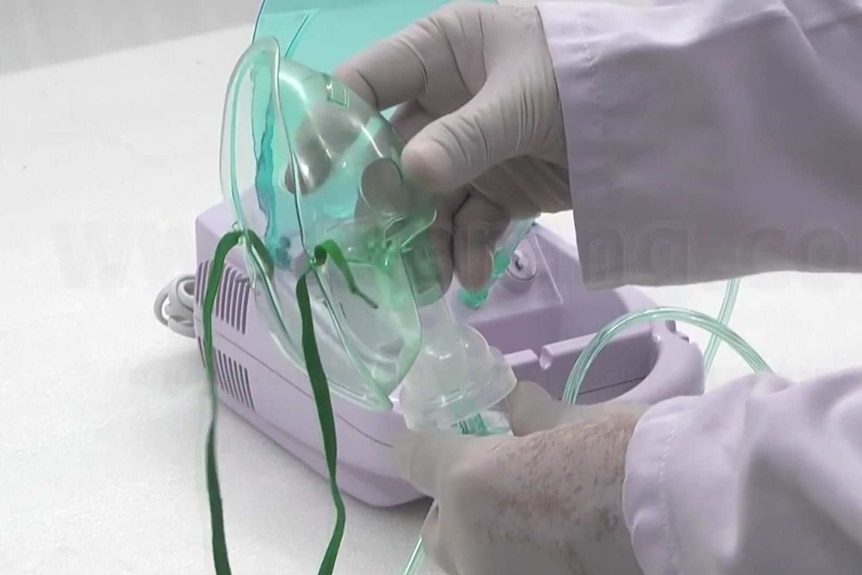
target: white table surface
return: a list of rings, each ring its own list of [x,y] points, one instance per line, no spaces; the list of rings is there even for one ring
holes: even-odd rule
[[[0,574],[174,575],[212,573],[203,463],[208,406],[205,379],[194,342],[174,335],[153,321],[152,298],[168,279],[193,267],[193,218],[219,199],[218,152],[223,93],[233,64],[250,39],[250,28],[242,28],[0,78],[0,302]],[[229,541],[235,574],[314,574],[330,532],[333,518],[327,484],[229,412],[223,411],[219,450]],[[799,378],[854,364],[862,340],[860,278],[779,274],[745,281],[733,324],[780,372]],[[382,512],[348,501],[348,527],[338,573],[354,575],[398,574],[421,523],[423,505]],[[649,291],[658,302],[715,312],[721,299],[721,284]],[[728,351],[718,357],[711,383],[747,373],[745,366]],[[569,214],[544,219],[561,234],[573,235]]]

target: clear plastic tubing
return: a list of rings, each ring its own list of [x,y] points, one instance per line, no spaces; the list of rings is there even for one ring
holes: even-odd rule
[[[728,282],[723,302],[717,319],[719,323],[727,326],[738,296],[740,281],[739,279],[734,279]],[[711,337],[704,354],[704,377],[708,376],[715,358],[721,340],[715,333]]]
[[[566,403],[574,403],[588,369],[602,348],[617,334],[627,328],[638,324],[660,320],[668,320],[686,323],[703,329],[730,345],[749,365],[755,372],[771,371],[767,363],[751,346],[732,330],[715,319],[699,312],[685,309],[664,307],[635,312],[625,315],[603,329],[597,334],[578,359],[568,379],[563,398]]]
[[[417,575],[426,557],[423,543],[421,537],[416,544],[406,567],[403,572],[403,575]],[[433,512],[433,505],[432,510]]]
[[[514,222],[511,226],[501,245],[497,249],[494,258],[491,276],[486,286],[475,292],[471,292],[462,288],[459,294],[460,302],[472,309],[478,309],[485,304],[494,285],[505,273],[510,264],[515,251],[522,241],[526,238],[535,222],[533,218]]]
[[[712,366],[720,342],[724,341],[743,357],[755,371],[770,371],[765,362],[743,339],[727,327],[738,295],[740,280],[734,279],[728,283],[723,303],[717,319],[691,310],[676,308],[658,308],[630,313],[613,322],[598,332],[574,365],[567,382],[563,398],[566,403],[575,403],[587,371],[598,354],[619,332],[634,325],[658,320],[677,321],[690,324],[710,332],[712,336],[707,346],[704,356],[705,375]]]

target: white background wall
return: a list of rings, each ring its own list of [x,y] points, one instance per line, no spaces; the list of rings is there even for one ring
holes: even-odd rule
[[[0,74],[99,54],[136,46],[155,43],[254,22],[262,0],[0,0]],[[508,4],[532,4],[535,0],[502,0]]]
[[[258,0],[0,0],[0,73],[30,68],[146,44],[192,35],[254,21],[259,5]]]

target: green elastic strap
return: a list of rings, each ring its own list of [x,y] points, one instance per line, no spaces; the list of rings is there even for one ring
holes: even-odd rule
[[[308,275],[331,260],[343,275],[350,291],[376,308],[376,304],[358,289],[355,280],[339,247],[332,240],[315,247],[308,269],[297,281],[296,293],[302,324],[302,348],[321,428],[332,496],[336,511],[336,521],[331,538],[317,575],[332,575],[345,528],[345,508],[337,482],[337,442],[334,417],[327,378],[321,361],[316,341],[307,282]],[[212,323],[214,307],[227,254],[244,239],[250,242],[255,255],[263,265],[268,276],[272,274],[272,263],[260,239],[254,233],[235,231],[227,234],[219,241],[214,258],[212,271],[208,279],[203,311],[204,335],[204,351],[212,405],[212,414],[207,438],[206,455],[207,486],[211,518],[213,559],[217,575],[231,575],[225,536],[223,510],[217,468],[215,442],[218,402],[212,342]]]
[[[212,406],[211,417],[206,444],[206,474],[212,532],[212,548],[215,570],[218,575],[230,575],[231,572],[225,538],[223,513],[217,468],[216,449],[216,428],[218,405],[212,342],[212,317],[226,256],[239,242],[242,236],[241,232],[235,231],[227,234],[219,241],[213,261],[213,267],[208,279],[203,309],[204,339],[204,353]]]

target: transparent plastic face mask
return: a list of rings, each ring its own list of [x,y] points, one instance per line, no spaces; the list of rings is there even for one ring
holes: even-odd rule
[[[332,572],[344,526],[344,507],[335,481],[336,451],[335,429],[329,391],[368,409],[392,409],[394,391],[400,387],[399,407],[409,427],[441,428],[481,434],[507,431],[505,417],[487,411],[501,404],[517,382],[504,357],[473,328],[456,322],[443,296],[450,279],[439,268],[435,246],[445,246],[434,227],[436,215],[431,197],[405,184],[400,165],[402,143],[384,116],[321,70],[331,70],[353,54],[445,4],[445,0],[333,0],[326,2],[265,0],[257,25],[254,43],[242,56],[231,77],[225,110],[221,160],[223,191],[235,219],[235,232],[222,242],[237,241],[244,249],[259,312],[281,349],[309,378],[319,416],[338,519],[320,573]],[[214,530],[214,559],[219,575],[230,573],[223,531],[214,449],[215,415],[208,440],[208,483]],[[502,240],[494,261],[504,262],[527,232],[530,222],[515,222]],[[481,307],[488,295],[487,288],[461,299],[472,307]],[[411,560],[410,573],[421,560],[421,552]]]
[[[282,350],[308,373],[320,417],[338,520],[321,572],[330,572],[343,531],[344,509],[335,481],[335,433],[329,390],[372,410],[392,408],[391,394],[400,386],[400,408],[409,427],[457,428],[465,432],[507,431],[505,421],[485,420],[479,415],[500,404],[516,385],[515,376],[503,357],[473,328],[456,322],[444,297],[449,281],[439,268],[433,224],[436,216],[432,197],[406,184],[400,166],[402,144],[385,117],[336,80],[283,56],[276,39],[259,39],[243,54],[230,81],[225,111],[221,164],[225,198],[234,215],[237,238],[244,238],[245,254],[259,311]],[[229,571],[222,529],[215,529],[214,557],[224,573]],[[214,503],[214,525],[221,525],[219,506]],[[218,501],[217,484],[211,491],[212,501]]]
[[[250,230],[261,238],[276,268],[269,279],[252,254],[248,255],[256,296],[280,345],[290,357],[302,366],[301,325],[293,296],[297,280],[314,255],[314,247],[333,241],[346,258],[360,293],[353,293],[336,266],[321,266],[310,283],[317,340],[330,383],[341,394],[367,407],[385,409],[391,406],[388,398],[412,366],[420,349],[421,334],[417,302],[432,301],[443,295],[441,278],[427,234],[436,214],[430,200],[404,184],[399,163],[401,144],[391,127],[380,114],[336,80],[281,57],[278,44],[271,39],[256,42],[242,57],[230,84],[223,145],[226,192],[240,228]]]

